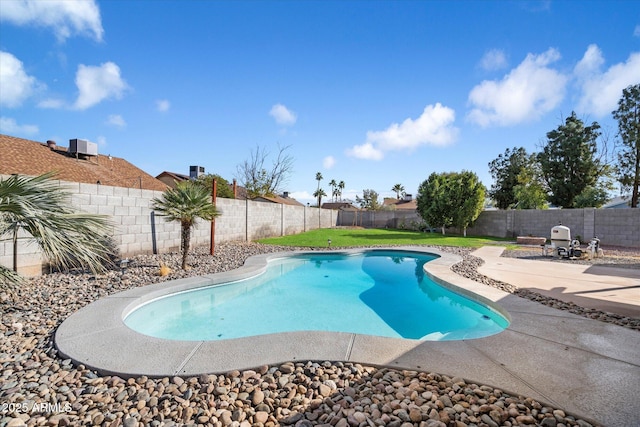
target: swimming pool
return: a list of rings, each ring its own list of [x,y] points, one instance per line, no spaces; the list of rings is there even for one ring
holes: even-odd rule
[[[421,340],[455,340],[485,337],[501,332],[508,326],[508,320],[489,306],[456,293],[432,281],[424,272],[423,265],[437,256],[419,252],[389,250],[372,250],[355,254],[326,253],[295,255],[269,261],[265,272],[251,278],[167,295],[136,307],[125,316],[124,323],[133,330],[152,337],[174,340],[211,341],[292,331],[329,331]]]

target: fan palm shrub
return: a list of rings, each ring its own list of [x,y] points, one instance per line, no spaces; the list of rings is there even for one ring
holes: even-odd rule
[[[22,281],[17,272],[17,249],[19,240],[31,240],[37,244],[50,265],[63,270],[78,268],[88,269],[97,274],[105,271],[111,266],[114,255],[114,245],[110,236],[114,227],[107,216],[76,212],[70,205],[70,193],[60,186],[58,181],[52,179],[54,173],[47,173],[36,177],[16,175],[0,180],[0,240],[11,240],[13,249],[13,270],[0,265],[0,286],[5,289]]]
[[[182,269],[186,269],[187,265],[187,258],[190,246],[191,230],[195,225],[198,218],[208,221],[212,220],[220,214],[216,208],[212,203],[209,191],[203,187],[189,180],[178,183],[176,187],[167,189],[160,198],[156,198],[152,200],[152,208],[157,211],[160,216],[164,216],[166,221],[176,221],[181,223],[181,235]]]

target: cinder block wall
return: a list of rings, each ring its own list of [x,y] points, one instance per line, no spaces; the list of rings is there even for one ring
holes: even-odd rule
[[[579,238],[585,243],[594,237],[599,237],[601,244],[640,248],[640,209],[601,209],[587,208],[583,209],[526,210],[507,210],[483,211],[473,226],[467,229],[468,235],[514,238],[518,236],[529,236],[550,237],[551,228],[559,224],[569,227],[573,238]],[[419,223],[421,219],[416,212],[396,211],[357,212],[349,211],[339,211],[337,225],[342,226],[356,225],[374,228],[400,228],[403,223],[406,228],[415,221]]]
[[[151,208],[152,200],[161,196],[163,192],[157,191],[58,181],[58,184],[69,191],[71,206],[81,211],[109,216],[113,223],[113,237],[122,258],[144,253],[164,253],[180,249],[180,225],[176,222],[168,222],[161,216],[155,214]],[[335,226],[336,214],[331,210],[240,200],[218,198],[215,203],[222,215],[215,220],[215,242],[220,243],[228,241],[250,241],[266,237],[280,236],[297,233],[312,229]],[[22,233],[19,240],[18,251],[18,271],[24,275],[33,276],[41,273],[44,260],[37,246],[30,240],[26,234]],[[192,246],[210,245],[211,223],[199,221],[192,231],[191,242]],[[13,263],[13,245],[11,240],[2,240],[0,244],[0,264],[11,268]],[[8,235],[2,239],[11,239]]]

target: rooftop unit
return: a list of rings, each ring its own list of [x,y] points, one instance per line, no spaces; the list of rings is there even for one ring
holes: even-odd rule
[[[195,180],[196,179],[205,173],[205,168],[202,166],[190,166],[190,169],[189,176],[191,180]]]
[[[69,148],[68,153],[77,155],[79,154],[89,156],[98,156],[98,148],[97,144],[83,139],[69,139]]]

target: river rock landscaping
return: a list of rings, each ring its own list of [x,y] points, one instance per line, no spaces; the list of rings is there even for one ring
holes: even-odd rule
[[[114,270],[99,276],[78,272],[49,274],[28,280],[12,294],[0,291],[0,427],[29,426],[228,426],[347,426],[438,427],[538,425],[543,426],[589,426],[594,424],[526,397],[512,395],[500,389],[437,373],[410,371],[368,366],[355,363],[323,361],[299,361],[245,370],[183,378],[120,378],[116,376],[104,376],[58,357],[52,335],[63,320],[82,307],[104,296],[134,287],[190,276],[226,271],[240,267],[249,255],[295,249],[248,243],[226,243],[217,246],[213,258],[203,249],[195,250],[189,259],[191,269],[184,271],[179,268],[180,254],[144,255],[132,258],[126,271]],[[530,299],[562,309],[634,329],[640,329],[640,319],[619,318],[605,313],[582,309],[543,297],[520,292],[509,285],[491,280],[477,273],[478,259],[469,255],[470,250],[462,248],[437,248],[459,254],[465,260],[453,267],[457,273]],[[161,264],[169,267],[172,272],[164,277],[159,274]]]

